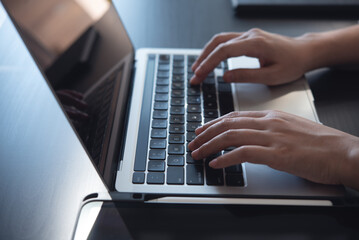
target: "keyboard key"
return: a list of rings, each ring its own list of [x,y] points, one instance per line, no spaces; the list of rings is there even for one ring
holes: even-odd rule
[[[211,102],[204,102],[204,107],[203,105],[204,109],[217,109],[217,102],[213,102],[215,101]]]
[[[187,132],[187,142],[189,142],[193,141],[196,137],[196,136],[195,132]]]
[[[172,89],[175,90],[183,90],[184,88],[184,83],[182,82],[173,82],[172,85]]]
[[[167,159],[167,165],[170,166],[184,166],[184,156],[180,155],[169,155]]]
[[[170,60],[170,55],[161,54],[159,57],[159,62],[161,63],[165,62],[169,62]]]
[[[190,96],[200,96],[200,88],[198,87],[189,87],[187,90],[187,95]]]
[[[224,185],[224,180],[223,169],[214,169],[212,168],[208,165],[210,161],[208,158],[205,162],[206,174],[206,181],[207,185]]]
[[[216,90],[216,88],[214,84],[210,85],[206,84],[207,85],[202,85],[202,89],[204,93],[204,95],[208,94],[210,93],[215,94]]]
[[[201,113],[201,109],[200,105],[190,105],[190,103],[187,107],[187,112],[190,113]]]
[[[153,113],[153,118],[156,119],[167,119],[168,113],[167,111],[161,110],[155,110]]]
[[[168,98],[168,94],[156,94],[155,97],[155,101],[161,101],[168,102],[169,96]]]
[[[189,96],[187,99],[188,104],[199,104],[201,103],[201,99],[200,96]]]
[[[217,118],[218,116],[218,112],[217,110],[207,109],[205,110],[204,111],[204,117],[207,118]]]
[[[231,91],[231,84],[229,83],[219,83],[218,86],[218,92],[220,93],[224,92],[223,93],[225,92],[226,93],[231,93],[232,89]]]
[[[227,186],[244,186],[244,182],[243,175],[241,174],[227,174],[226,177],[226,182]]]
[[[214,77],[210,77],[208,74],[208,76],[203,82],[204,85],[214,85],[215,84],[215,80]]]
[[[166,149],[166,140],[164,139],[151,139],[150,142],[150,148],[153,149]]]
[[[148,163],[148,171],[155,172],[164,172],[165,170],[165,161],[151,160]]]
[[[184,69],[182,68],[173,68],[172,74],[175,75],[184,75]]]
[[[167,78],[158,78],[156,83],[158,87],[159,86],[168,86],[169,84],[169,79]]]
[[[240,175],[243,171],[242,166],[241,164],[236,164],[238,165],[235,165],[228,167],[225,168],[225,172],[228,173],[240,173]]]
[[[169,71],[158,71],[157,74],[157,78],[169,78]]]
[[[172,106],[170,110],[170,114],[173,115],[184,115],[185,112],[184,107],[178,106]]]
[[[169,137],[169,143],[172,144],[184,144],[184,135],[178,134],[170,134]]]
[[[152,160],[165,160],[166,155],[166,151],[164,150],[155,149],[151,149],[149,152],[149,159]]]
[[[171,96],[174,97],[182,98],[181,97],[183,98],[184,96],[184,91],[182,90],[172,90]]]
[[[154,119],[152,122],[152,128],[163,129],[167,128],[167,120]]]
[[[186,157],[186,163],[189,164],[202,164],[203,162],[203,160],[194,160],[191,155],[191,152],[187,152]]]
[[[149,172],[147,175],[147,183],[150,184],[164,184],[164,173],[160,172]]]
[[[188,114],[187,117],[187,122],[202,122],[202,119],[201,114],[200,114],[190,113],[192,114]]]
[[[168,93],[169,89],[169,87],[167,86],[156,86],[156,93]]]
[[[187,132],[194,132],[197,128],[201,126],[201,123],[192,122],[188,122],[190,123],[187,123]]]
[[[203,166],[201,165],[191,164],[186,166],[186,183],[189,185],[204,185],[204,173]]]
[[[184,106],[185,100],[182,98],[172,98],[171,101],[171,106]]]
[[[184,66],[184,62],[182,61],[174,61],[173,63],[173,67],[182,67],[183,69]]]
[[[198,56],[193,55],[189,55],[187,56],[188,66],[192,66],[192,64],[196,61],[197,57]]]
[[[167,170],[167,184],[183,185],[184,183],[184,171],[183,167],[168,167]]]
[[[151,138],[162,139],[166,138],[167,136],[167,130],[165,129],[152,129],[151,134]]]
[[[184,116],[180,115],[171,115],[170,118],[170,123],[173,124],[183,124],[184,122]]]
[[[225,82],[223,78],[224,77],[217,77],[217,82],[220,83],[225,83]]]
[[[184,82],[184,76],[180,75],[175,75],[172,77],[172,81],[175,82]]]
[[[204,93],[203,96],[204,102],[216,102],[217,100],[216,94],[214,92],[212,93]]]
[[[184,132],[184,125],[176,124],[170,124],[169,133],[174,134],[183,134]]]
[[[137,184],[143,184],[145,179],[145,173],[140,172],[137,172],[133,173],[132,183]]]
[[[168,149],[168,154],[171,155],[183,155],[184,153],[184,146],[180,144],[169,144]]]
[[[178,62],[179,61],[183,62],[184,60],[184,56],[182,55],[174,55],[173,57],[173,61]]]
[[[234,109],[233,98],[232,93],[221,93],[220,92],[219,97],[220,112],[221,116],[222,116],[231,112],[235,110]]]
[[[170,69],[170,64],[164,64],[166,63],[162,64],[159,64],[158,69],[158,71],[169,71]]]
[[[155,101],[154,105],[154,109],[157,110],[167,110],[168,108],[168,102],[159,102]]]

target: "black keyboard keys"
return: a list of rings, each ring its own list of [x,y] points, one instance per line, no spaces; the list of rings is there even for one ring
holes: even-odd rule
[[[147,183],[150,184],[164,184],[164,173],[160,172],[149,172],[147,175]]]
[[[184,183],[184,171],[183,167],[168,167],[167,170],[167,184],[183,185]]]
[[[183,155],[184,153],[184,146],[180,144],[169,144],[168,147],[168,154],[171,155]]]
[[[167,165],[170,166],[184,166],[184,156],[180,155],[169,155],[167,159]]]
[[[132,183],[137,184],[143,184],[145,180],[145,173],[141,172],[134,172],[133,174]]]
[[[148,171],[155,172],[164,172],[165,170],[165,161],[151,160],[148,163]]]
[[[186,166],[186,183],[189,185],[204,185],[204,174],[203,165],[191,164],[190,164]]]

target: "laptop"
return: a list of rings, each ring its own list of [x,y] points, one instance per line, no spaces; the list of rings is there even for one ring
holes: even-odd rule
[[[233,111],[277,109],[290,112],[318,122],[312,94],[304,77],[293,83],[275,87],[269,87],[257,84],[234,84],[224,83],[222,77],[224,72],[231,68],[246,67],[259,67],[256,59],[241,57],[222,62],[206,79],[200,86],[192,86],[187,82],[193,74],[190,67],[200,53],[201,49],[172,49],[148,48],[135,50],[113,4],[103,0],[79,1],[48,1],[44,0],[20,1],[2,0],[3,4],[16,25],[19,32],[62,107],[80,142],[106,184],[114,200],[125,200],[174,203],[278,204],[283,205],[317,205],[330,206],[345,195],[344,187],[316,184],[290,174],[272,169],[266,166],[245,163],[219,170],[212,169],[207,165],[211,158],[198,161],[192,159],[187,144],[195,137],[194,130],[200,125]],[[87,101],[87,109],[79,109],[77,103],[81,100]],[[68,95],[64,102],[60,95],[61,91]],[[84,113],[89,117],[85,119],[78,117]],[[226,149],[217,154],[224,154],[232,149]],[[83,100],[78,94],[83,93]]]
[[[358,17],[359,2],[355,0],[344,0],[340,1],[334,0],[231,0],[232,5],[235,10],[237,15],[240,16],[274,17],[279,18],[283,16],[287,17],[306,18],[326,18],[357,19]]]

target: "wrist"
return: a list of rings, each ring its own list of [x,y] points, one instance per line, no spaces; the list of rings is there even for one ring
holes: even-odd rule
[[[331,49],[335,49],[335,44],[331,38],[331,37],[324,33],[308,33],[296,38],[300,44],[300,52],[302,55],[304,71],[307,72],[315,69],[332,65],[333,59],[335,62],[334,55]]]

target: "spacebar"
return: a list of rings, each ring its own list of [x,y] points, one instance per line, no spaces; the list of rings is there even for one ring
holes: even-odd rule
[[[145,83],[142,102],[141,115],[138,135],[137,140],[136,154],[135,158],[134,171],[145,171],[146,167],[147,154],[148,144],[149,130],[150,126],[151,114],[152,92],[154,80],[155,62],[155,55],[150,55],[148,59],[147,66]]]

